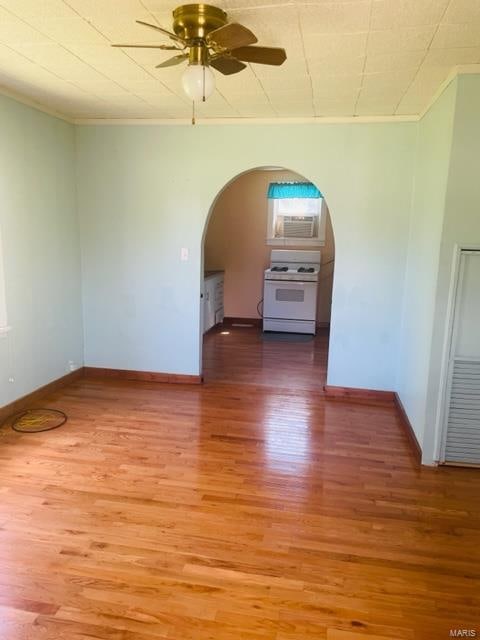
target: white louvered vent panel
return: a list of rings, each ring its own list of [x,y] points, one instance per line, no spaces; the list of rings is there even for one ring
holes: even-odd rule
[[[298,218],[293,216],[291,217],[285,216],[283,222],[283,234],[285,238],[311,238],[314,234],[314,217]]]
[[[447,438],[445,456],[446,461],[455,462],[465,462],[475,464],[480,464],[480,361],[472,361],[460,360],[455,362],[453,371],[447,431]]]

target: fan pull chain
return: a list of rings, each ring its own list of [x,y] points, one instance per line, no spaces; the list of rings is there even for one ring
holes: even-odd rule
[[[195,125],[196,121],[195,116],[195,101],[192,101],[192,125]]]
[[[205,102],[206,98],[205,97],[205,65],[202,66],[203,72],[203,97],[202,101]]]

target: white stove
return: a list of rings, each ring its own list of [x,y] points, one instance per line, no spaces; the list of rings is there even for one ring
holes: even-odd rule
[[[321,257],[320,251],[284,250],[271,250],[271,264],[264,274],[264,285],[263,330],[315,334],[316,330],[316,316],[318,281],[319,277]]]

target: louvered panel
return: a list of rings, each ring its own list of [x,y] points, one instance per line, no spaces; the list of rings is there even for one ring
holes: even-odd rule
[[[475,373],[480,374],[478,368],[478,364],[476,358],[458,358],[455,363],[456,370],[466,370],[468,369]]]
[[[475,380],[479,378],[480,378],[480,374],[470,371],[472,370],[464,370],[459,368],[458,371],[463,373],[466,381]]]
[[[455,398],[453,402],[451,399],[450,403],[452,406],[452,411],[457,411],[460,415],[464,414],[468,414],[472,412],[473,411],[476,416],[475,409],[468,405],[464,403],[460,402],[460,398],[456,399]],[[453,404],[458,401],[458,407],[454,407]]]
[[[463,443],[468,442],[472,444],[475,444],[476,435],[475,433],[471,433],[471,431],[469,435],[456,431],[458,432],[452,432],[452,439],[457,443]]]
[[[469,361],[456,361],[453,368],[445,454],[445,460],[451,462],[466,462],[472,464],[480,464],[480,361]]]
[[[480,400],[480,396],[477,390],[473,388],[466,388],[461,390],[457,389],[452,389],[451,398],[454,399],[460,399],[465,398],[473,400]]]
[[[466,397],[460,398],[455,398],[451,400],[451,404],[452,408],[464,409],[478,412],[480,409],[480,403],[465,396]]]
[[[480,464],[479,459],[478,452],[467,445],[462,446],[464,447],[459,447],[451,451],[449,460],[446,462],[468,462],[472,464]]]
[[[455,464],[465,464],[478,465],[479,463],[478,459],[478,455],[471,455],[467,453],[463,452],[459,452],[452,455],[451,459],[447,460],[446,459],[446,463]]]
[[[466,422],[455,422],[451,424],[450,423],[449,427],[452,431],[456,431],[465,432],[467,433],[471,431],[475,431],[477,427],[476,427],[475,423],[471,422],[470,423]]]
[[[451,410],[449,417],[452,424],[453,423],[457,422],[461,423],[465,422],[467,425],[471,422],[478,421],[478,412],[455,409],[456,410]]]
[[[478,426],[478,414],[477,417],[466,418],[464,417],[460,418],[454,417],[449,421],[449,428],[455,428],[476,429]]]
[[[466,447],[469,451],[473,447],[475,447],[476,442],[476,438],[475,434],[469,437],[456,433],[454,435],[456,444],[455,447],[452,444],[450,451],[454,450],[456,448],[461,447],[465,448]]]
[[[475,414],[475,411],[471,409],[473,408],[463,405],[456,407],[452,407],[452,411],[454,412],[458,412],[459,415],[472,413],[470,412],[474,411]]]
[[[478,424],[478,411],[476,415],[472,414],[466,415],[449,415],[449,427],[454,428],[476,428]]]
[[[454,394],[457,393],[461,394],[466,393],[470,394],[474,393],[478,394],[478,389],[476,385],[478,385],[480,381],[480,377],[476,379],[468,379],[464,378],[461,384],[456,383],[452,390]]]
[[[452,438],[448,445],[448,450],[453,451],[465,447],[467,442],[470,443],[467,448],[470,453],[474,453],[477,448],[478,450],[478,438],[477,434],[471,434],[473,435],[469,438],[460,439],[462,438],[457,438],[455,434],[452,434]]]

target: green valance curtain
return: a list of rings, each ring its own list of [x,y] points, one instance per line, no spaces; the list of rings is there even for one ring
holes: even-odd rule
[[[283,183],[270,183],[267,196],[270,199],[283,199],[302,198],[315,199],[322,198],[322,194],[312,183],[306,182],[285,182]]]

